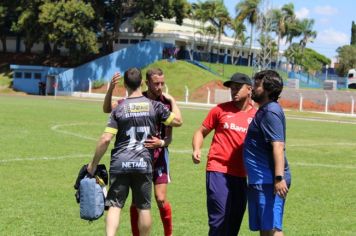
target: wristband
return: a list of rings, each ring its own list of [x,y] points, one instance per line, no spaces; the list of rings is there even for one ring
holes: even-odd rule
[[[161,144],[160,147],[164,147],[165,145],[165,141],[164,140],[160,140]]]

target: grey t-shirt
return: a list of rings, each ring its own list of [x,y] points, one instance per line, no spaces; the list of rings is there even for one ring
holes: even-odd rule
[[[150,150],[144,147],[144,141],[151,136],[155,136],[157,132],[157,124],[161,123],[169,124],[174,117],[174,114],[169,111],[162,103],[151,100],[143,96],[139,97],[127,98],[118,102],[118,106],[111,113],[106,130],[106,132],[115,133],[116,131],[116,138],[114,147],[111,152],[110,173],[131,173],[135,172],[140,173],[152,173],[152,166],[153,150]]]

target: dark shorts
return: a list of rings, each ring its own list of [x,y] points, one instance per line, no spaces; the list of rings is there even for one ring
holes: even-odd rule
[[[170,182],[169,165],[169,155],[168,148],[166,147],[161,149],[158,158],[154,161],[153,166],[153,181],[155,185],[160,184],[166,184]]]
[[[146,173],[144,174],[140,173],[127,173],[123,174],[110,174],[110,186],[106,200],[105,205],[109,207],[114,207],[123,208],[129,192],[130,187],[132,191],[132,198],[134,203],[138,209],[150,209],[151,207],[152,180],[152,173]]]

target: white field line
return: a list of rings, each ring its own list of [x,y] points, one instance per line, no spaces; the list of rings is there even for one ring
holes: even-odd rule
[[[62,156],[54,157],[35,157],[23,158],[19,158],[0,160],[0,163],[21,162],[22,161],[47,161],[60,160],[71,159],[84,158],[88,158],[92,155],[90,154],[75,154],[71,155]],[[295,162],[288,163],[292,166],[316,167],[319,168],[326,168],[347,169],[356,169],[356,165],[345,165],[333,164],[335,165],[329,164],[315,163]],[[177,153],[191,153],[191,150],[170,150],[170,152]]]
[[[74,155],[69,155],[53,157],[35,157],[21,158],[17,158],[0,160],[0,163],[14,162],[25,161],[38,161],[42,160],[47,161],[56,160],[73,159],[77,158],[90,157],[90,155],[88,154],[72,154]]]
[[[308,121],[321,122],[335,123],[344,124],[351,124],[356,125],[356,121],[343,121],[330,119],[326,119],[314,117],[307,118],[305,117],[300,117],[291,115],[287,115],[286,117],[287,119],[296,120]]]
[[[67,135],[75,136],[76,137],[89,140],[94,141],[98,140],[98,138],[95,138],[87,136],[72,132],[64,130],[62,130],[59,128],[71,126],[86,125],[91,125],[88,123],[71,123],[69,124],[60,124],[52,126],[51,129],[52,130],[56,132],[61,133]]]
[[[329,168],[333,168],[350,169],[356,169],[356,166],[354,165],[345,165],[333,164],[335,165],[330,164],[314,163],[295,162],[290,162],[288,163],[292,166],[294,165],[298,166],[313,167]]]
[[[93,125],[88,123],[70,123],[68,124],[60,124],[52,126],[51,129],[55,132],[61,133],[67,135],[69,135],[84,139],[93,141],[97,140],[95,138],[60,129],[63,127],[82,125]],[[51,157],[29,158],[18,158],[6,160],[0,160],[0,162],[24,161],[39,160],[58,160],[71,158],[87,157],[91,155],[72,155],[74,156]],[[317,164],[297,162],[295,165],[315,167],[336,168],[347,168],[356,169],[356,166],[340,165]],[[324,143],[320,144],[294,144],[286,145],[289,147],[305,147],[326,146],[330,146],[331,144]],[[183,149],[178,150],[170,149],[170,153],[191,154],[193,150],[181,150]],[[352,143],[334,143],[331,145],[344,146],[352,146],[356,144]],[[317,121],[317,119],[312,119],[306,118],[294,117],[292,118],[310,121]],[[321,120],[324,122],[334,122],[336,121],[330,120]],[[206,149],[201,151],[206,152]],[[350,122],[345,122],[348,123]]]
[[[63,127],[66,127],[80,125],[93,125],[93,123],[71,123],[69,124],[65,124],[55,125],[50,128],[55,132],[61,133],[67,135],[69,135],[84,139],[93,141],[97,141],[99,139],[87,136],[72,132],[60,129]],[[325,146],[332,146],[330,145],[337,146],[353,146],[356,144],[354,143],[329,143],[303,144],[288,144],[287,142],[287,147],[306,147]],[[181,153],[191,153],[191,151],[185,150],[170,150],[170,152]]]
[[[88,160],[92,157],[93,153],[89,154],[74,154],[70,155],[60,156],[54,157],[56,156],[48,157],[49,156],[41,157],[36,157],[20,158],[16,158],[0,160],[0,163],[16,162],[25,161],[41,161],[41,160],[45,161],[58,160],[73,159],[87,157],[88,159]],[[191,154],[192,152],[192,150],[169,150],[170,153],[187,154]],[[203,154],[205,150],[202,150]]]
[[[287,143],[287,147],[315,147],[320,146],[318,147],[327,146],[355,146],[356,144],[354,143],[317,143],[301,144],[288,144],[288,141]]]

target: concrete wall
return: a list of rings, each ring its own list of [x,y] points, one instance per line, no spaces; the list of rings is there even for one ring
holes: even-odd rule
[[[147,42],[141,42],[132,46],[117,51],[88,63],[82,65],[76,68],[70,69],[58,75],[58,91],[62,91],[66,93],[76,91],[87,91],[89,88],[89,80],[93,81],[96,80],[110,81],[114,72],[120,72],[122,75],[129,67],[135,67],[142,68],[162,58],[162,52],[165,47],[173,47],[171,45],[156,41],[149,41]]]

